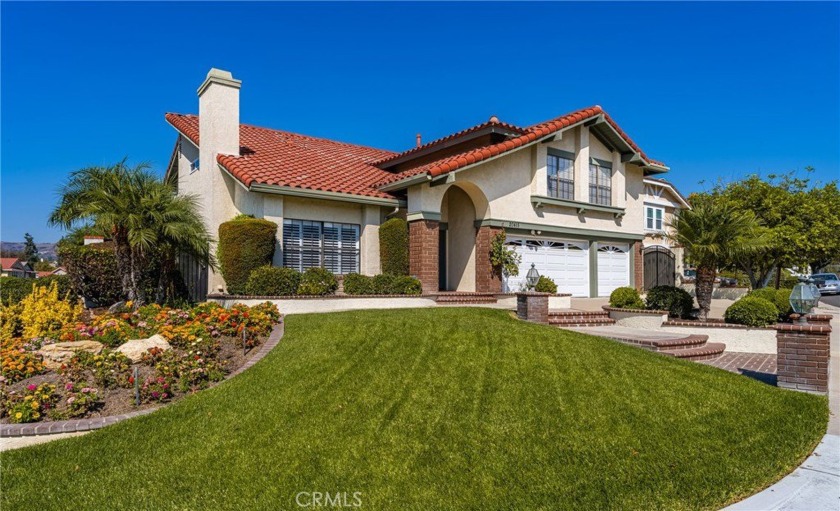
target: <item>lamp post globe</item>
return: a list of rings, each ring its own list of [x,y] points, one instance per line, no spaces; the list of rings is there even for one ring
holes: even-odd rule
[[[791,307],[800,317],[799,321],[804,323],[806,315],[816,306],[820,298],[820,294],[818,288],[810,281],[808,282],[800,282],[796,284],[791,293],[789,300]]]
[[[540,276],[539,272],[535,269],[535,264],[532,263],[531,267],[528,271],[526,277],[526,282],[528,290],[533,290],[537,284],[539,280]]]

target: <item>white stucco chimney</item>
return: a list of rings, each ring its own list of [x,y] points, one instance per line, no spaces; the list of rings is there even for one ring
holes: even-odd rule
[[[222,154],[239,155],[240,148],[239,133],[239,91],[241,87],[241,81],[234,79],[231,72],[213,68],[208,73],[205,80],[198,89],[199,105],[199,133],[202,158],[201,165],[204,169],[206,164],[214,165],[215,154]],[[205,163],[203,155],[212,153],[211,161]]]

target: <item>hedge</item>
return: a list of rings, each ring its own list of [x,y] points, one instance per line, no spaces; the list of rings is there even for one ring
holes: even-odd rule
[[[246,290],[249,277],[252,271],[263,266],[270,265],[275,250],[276,240],[277,224],[267,220],[241,216],[223,223],[219,227],[218,260],[221,273],[227,285],[227,292],[231,294],[243,294]]]
[[[302,274],[297,293],[301,295],[325,295],[334,293],[338,287],[338,283],[335,275],[325,268],[309,268]]]
[[[409,234],[407,222],[400,218],[391,218],[380,225],[379,232],[380,257],[382,272],[385,274],[400,275],[408,275],[409,271]]]
[[[355,273],[345,275],[344,282],[344,292],[349,295],[365,295],[369,294],[386,295],[417,295],[421,294],[422,289],[420,281],[413,277],[407,276],[383,274],[372,277],[362,275]]]
[[[264,266],[251,271],[246,287],[247,295],[270,296],[287,296],[296,294],[301,280],[301,273],[292,268]]]
[[[751,291],[747,296],[755,297],[764,299],[774,304],[778,312],[778,320],[785,320],[792,311],[789,300],[792,289],[781,288],[777,289],[770,287],[766,287]]]
[[[25,297],[32,293],[33,285],[41,287],[48,287],[55,281],[58,285],[59,297],[63,298],[69,294],[72,295],[72,285],[69,277],[62,275],[51,275],[49,276],[36,279],[19,277],[5,277],[0,280],[0,302],[4,305],[9,305],[16,304]]]
[[[765,299],[752,296],[747,296],[737,301],[727,308],[723,317],[727,323],[731,323],[757,327],[763,327],[775,323],[778,317],[778,309],[773,303]]]
[[[632,287],[618,287],[610,294],[609,301],[610,306],[615,308],[634,309],[644,309],[645,305],[636,289]]]
[[[541,275],[535,287],[535,292],[555,294],[557,293],[557,285],[551,278]]]
[[[112,243],[100,243],[88,245],[59,244],[58,255],[60,263],[66,270],[72,288],[75,293],[100,306],[108,306],[125,298],[122,289],[122,281],[118,271],[116,255]]]
[[[653,310],[668,310],[670,317],[689,318],[693,310],[693,298],[686,290],[672,286],[657,286],[647,291],[646,302],[647,308]]]

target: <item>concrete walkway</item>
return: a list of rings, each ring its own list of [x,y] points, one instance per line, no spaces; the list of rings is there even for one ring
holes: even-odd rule
[[[771,511],[775,510],[796,511],[837,511],[840,507],[840,309],[827,307],[819,312],[834,314],[835,318],[831,323],[833,329],[830,348],[829,402],[830,414],[828,431],[812,455],[798,468],[778,482],[761,492],[740,502],[726,508],[727,511]]]

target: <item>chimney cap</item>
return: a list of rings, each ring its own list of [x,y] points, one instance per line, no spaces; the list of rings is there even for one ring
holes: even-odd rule
[[[213,83],[215,83],[239,89],[241,88],[241,80],[235,79],[230,71],[223,70],[216,68],[211,68],[204,81],[198,89],[197,92],[200,97],[206,89]]]

